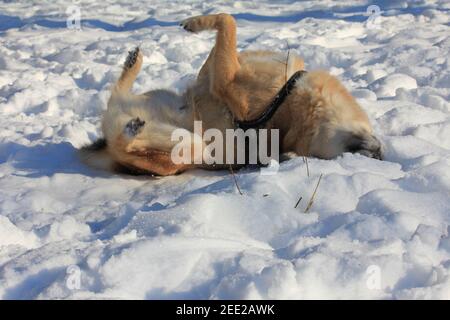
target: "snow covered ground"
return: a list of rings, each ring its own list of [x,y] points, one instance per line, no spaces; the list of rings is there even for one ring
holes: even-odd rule
[[[208,1],[74,1],[81,10],[81,30],[66,28],[66,18],[76,13],[68,1],[0,2],[0,299],[102,298],[171,299],[278,298],[450,299],[450,5],[448,1],[377,1],[382,11],[374,26],[365,13],[370,1],[234,1],[230,0]],[[182,90],[195,76],[211,48],[214,34],[190,35],[179,28],[177,22],[189,16],[214,12],[230,12],[238,19],[239,49],[294,50],[305,59],[307,70],[326,69],[338,76],[360,101],[386,147],[386,161],[379,161],[348,153],[332,161],[308,159],[310,177],[301,157],[282,164],[278,175],[260,175],[258,170],[246,169],[236,173],[243,195],[239,194],[229,173],[194,171],[175,177],[156,178],[113,175],[83,167],[76,157],[77,148],[99,137],[100,116],[106,105],[109,84],[117,77],[128,50],[139,45],[145,53],[144,66],[135,86],[135,92],[171,87]],[[310,212],[303,213],[320,175],[324,174]],[[294,208],[300,195],[304,199]]]

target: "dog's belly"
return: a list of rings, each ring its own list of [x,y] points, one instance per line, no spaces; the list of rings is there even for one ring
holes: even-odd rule
[[[224,133],[226,129],[234,128],[233,118],[227,106],[211,94],[209,90],[209,83],[202,81],[196,83],[195,86],[188,89],[185,95],[185,99],[188,103],[193,112],[195,122],[196,121],[201,121],[203,131],[210,129],[217,129]]]
[[[242,69],[236,76],[235,83],[244,89],[248,99],[249,107],[249,118],[257,117],[270,103],[289,77],[296,71],[303,68],[303,61],[297,56],[291,53],[288,58],[287,54],[261,51],[256,52],[252,51],[242,53],[239,57]],[[224,160],[226,156],[226,130],[236,128],[232,114],[226,104],[211,93],[210,88],[209,77],[198,79],[196,84],[186,92],[186,98],[194,112],[194,119],[201,122],[203,133],[209,129],[214,129],[219,130],[222,134],[223,140]]]
[[[241,69],[236,76],[234,83],[245,92],[249,108],[248,119],[256,118],[268,105],[273,99],[280,89],[291,76],[295,72],[304,68],[303,61],[300,57],[293,53],[262,51],[245,51],[240,53],[239,58]],[[226,104],[215,97],[210,91],[210,81],[209,77],[205,77],[198,80],[196,84],[187,92],[188,100],[192,106],[194,111],[195,119],[203,122],[203,129],[215,128],[225,133],[225,130],[235,127],[232,116]]]
[[[241,66],[241,70],[236,76],[235,83],[247,93],[247,97],[249,109],[247,119],[253,119],[258,117],[267,107],[277,94],[282,87],[296,71],[304,69],[303,60],[294,53],[290,52],[249,51],[245,51],[239,55],[239,59]]]

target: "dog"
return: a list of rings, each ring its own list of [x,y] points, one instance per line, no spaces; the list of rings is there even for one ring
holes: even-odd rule
[[[304,61],[297,54],[266,51],[237,51],[236,22],[231,15],[223,13],[193,17],[185,20],[180,24],[186,31],[194,33],[209,30],[216,32],[215,44],[194,83],[182,96],[168,90],[154,90],[137,96],[130,91],[142,65],[143,55],[139,47],[130,52],[124,64],[122,74],[112,88],[107,108],[102,120],[103,138],[81,149],[82,159],[93,167],[137,174],[146,173],[164,176],[177,174],[192,168],[221,169],[227,166],[196,161],[192,163],[176,163],[172,161],[171,152],[178,142],[171,138],[174,130],[183,129],[191,135],[190,147],[204,149],[209,145],[194,132],[194,121],[201,121],[203,131],[212,128],[224,133],[229,129],[236,129],[241,124],[256,123],[260,128],[279,129],[279,152],[328,159],[332,159],[345,152],[359,153],[372,158],[382,159],[382,145],[375,136],[367,115],[337,78],[324,71],[304,72]],[[272,103],[278,101],[277,109],[267,118],[266,107]],[[288,82],[290,89],[280,102],[281,89]],[[267,119],[262,119],[265,112]]]

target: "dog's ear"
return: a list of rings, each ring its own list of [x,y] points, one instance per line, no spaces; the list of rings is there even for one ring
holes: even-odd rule
[[[381,160],[383,159],[383,150],[381,142],[374,136],[370,134],[366,134],[352,133],[348,137],[344,142],[345,146],[345,151],[353,153],[359,153],[365,156]]]

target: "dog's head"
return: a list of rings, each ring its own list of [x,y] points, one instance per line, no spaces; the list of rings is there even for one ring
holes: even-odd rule
[[[373,135],[371,131],[356,127],[351,126],[338,126],[334,124],[332,125],[326,123],[320,127],[317,134],[313,137],[310,146],[310,151],[311,155],[327,159],[333,158],[345,152],[358,153],[371,158],[382,160],[384,151],[381,143],[379,139]]]
[[[352,96],[338,80],[326,72],[320,71],[311,72],[301,80],[299,87],[307,90],[310,97],[310,105],[308,113],[303,117],[310,123],[311,129],[309,148],[310,155],[322,158],[329,159],[333,158],[345,152],[359,153],[369,157],[382,160],[383,156],[383,148],[381,142],[374,136],[372,127],[370,123],[367,115]]]

